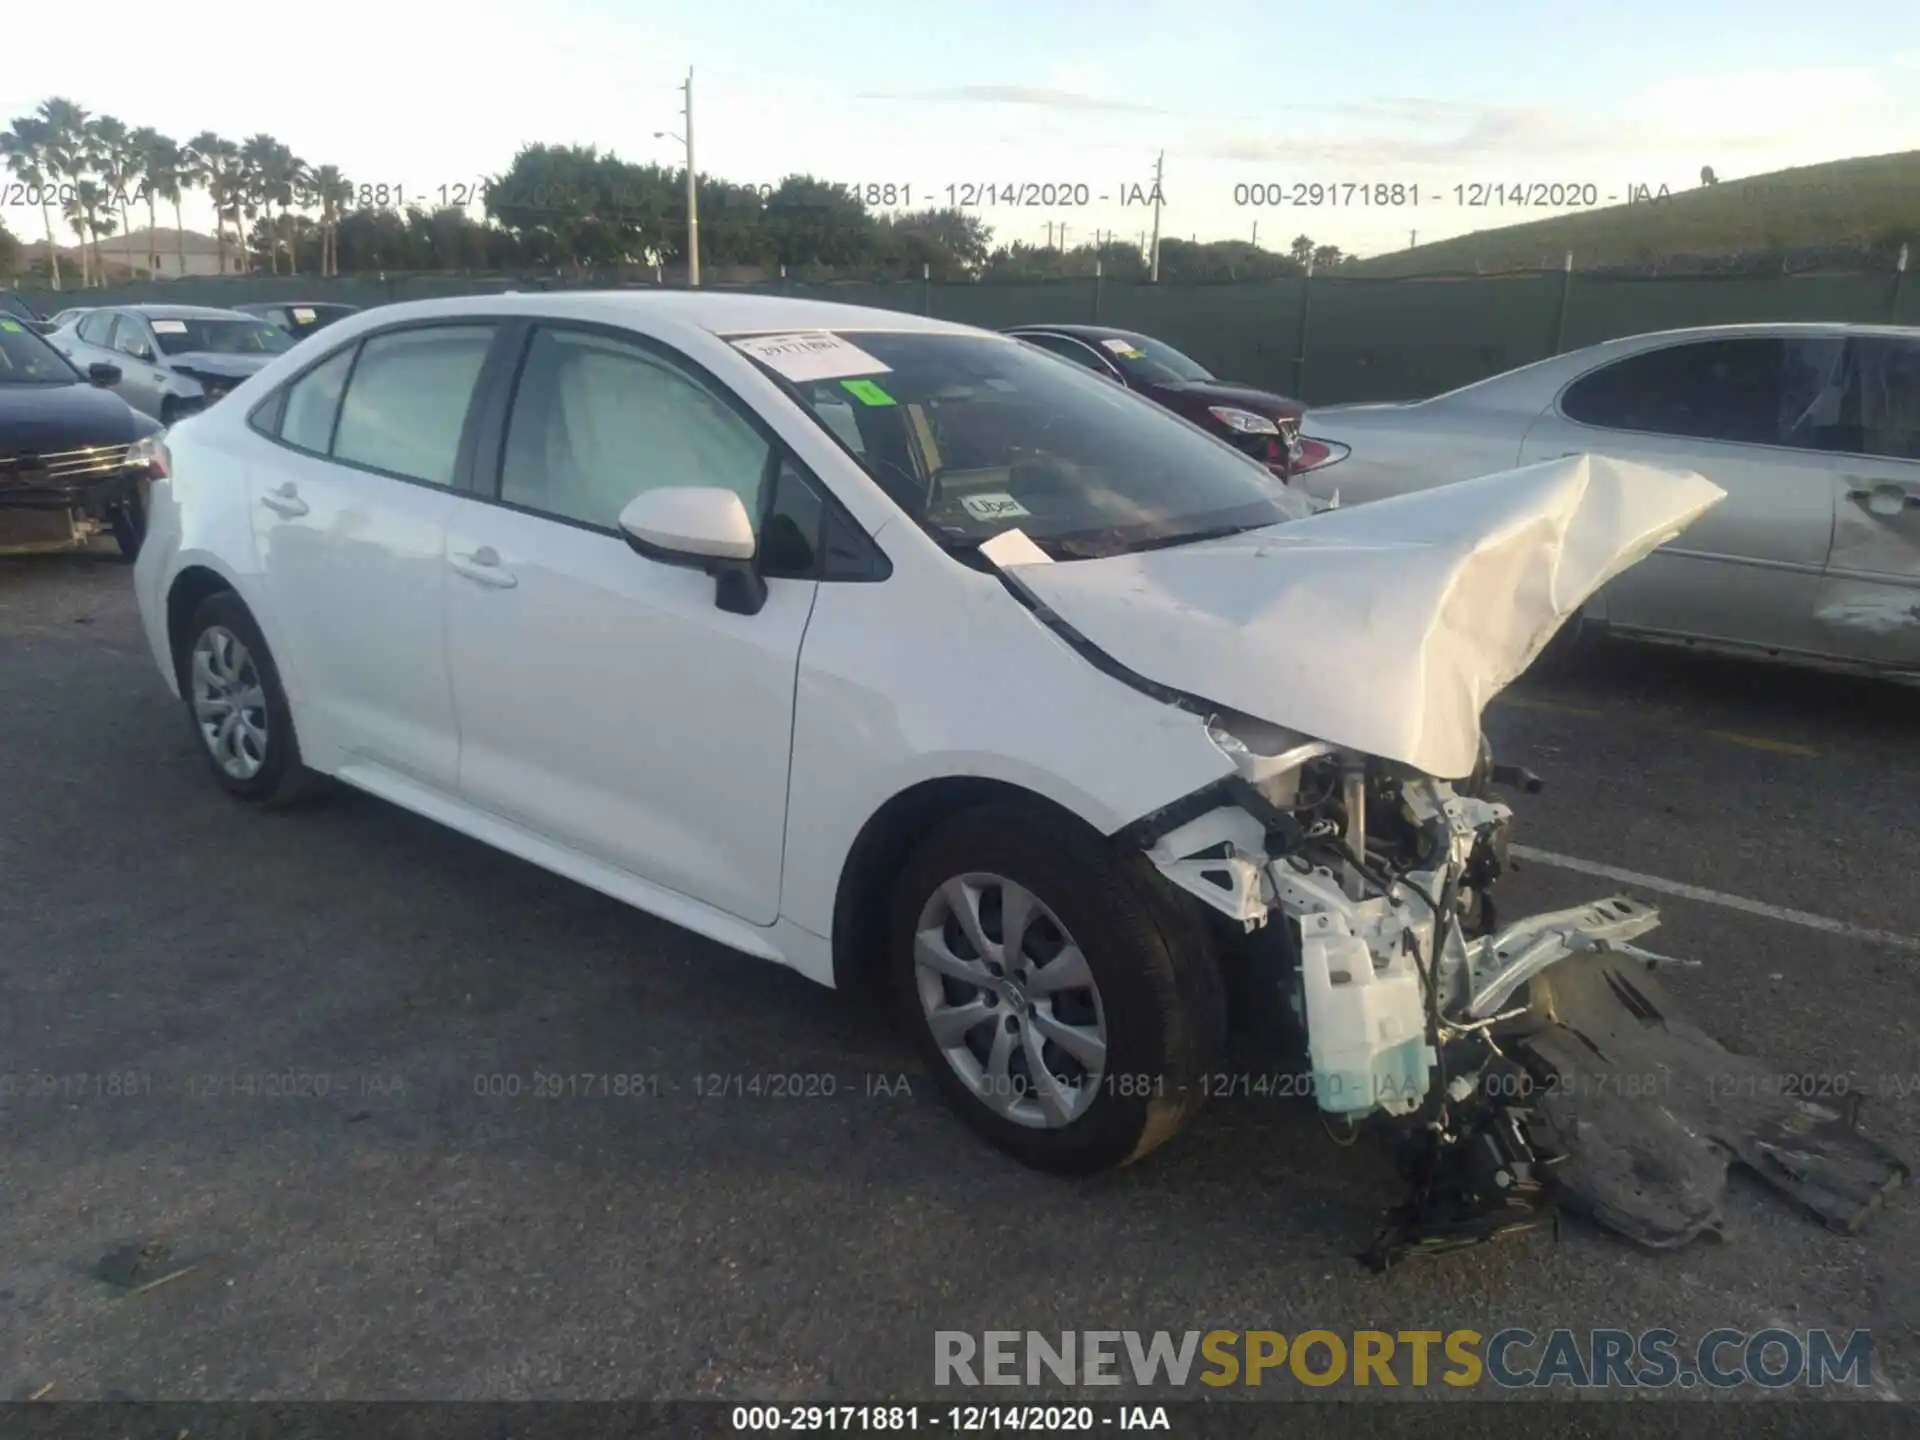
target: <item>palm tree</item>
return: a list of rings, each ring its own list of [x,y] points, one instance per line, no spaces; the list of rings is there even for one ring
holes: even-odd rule
[[[267,240],[267,270],[271,276],[280,274],[280,248],[273,235],[273,205],[280,191],[281,155],[292,156],[292,152],[264,130],[240,141],[240,156],[248,174],[246,217],[251,220],[264,210],[270,218],[264,233]]]
[[[312,171],[311,190],[314,202],[321,208],[321,269],[323,277],[338,275],[337,244],[338,223],[346,208],[351,204],[353,193],[352,185],[335,165],[323,165]]]
[[[277,197],[281,205],[281,227],[284,231],[288,249],[289,275],[297,275],[297,254],[301,223],[306,217],[290,214],[290,207],[297,206],[303,210],[311,203],[311,167],[287,147],[281,145],[277,157]]]
[[[45,231],[52,286],[56,292],[62,288],[59,258],[54,234],[51,203],[53,195],[49,166],[49,129],[45,121],[35,116],[12,118],[9,130],[0,133],[0,156],[4,156],[7,170],[27,189],[29,197],[37,193]]]
[[[127,192],[138,184],[138,158],[125,123],[112,115],[100,115],[90,126],[92,148],[110,209],[119,213],[118,229],[123,238],[121,257],[131,279],[133,273],[128,212],[132,196]]]
[[[46,128],[43,165],[50,181],[59,187],[62,213],[80,240],[83,288],[93,282],[87,243],[87,233],[82,227],[84,210],[79,203],[76,188],[90,173],[93,162],[89,132],[90,113],[76,103],[63,97],[52,97],[37,106],[37,117]]]
[[[189,184],[205,189],[215,209],[218,258],[220,274],[227,274],[227,221],[238,221],[243,178],[238,145],[207,130],[195,136],[187,145]],[[244,257],[244,235],[240,237]]]
[[[157,278],[159,273],[157,249],[157,203],[163,199],[171,200],[175,210],[176,237],[182,256],[181,270],[184,274],[184,246],[179,223],[181,153],[177,143],[150,127],[142,127],[133,131],[129,139],[134,156],[134,177],[146,200],[149,220],[147,261],[150,276]]]

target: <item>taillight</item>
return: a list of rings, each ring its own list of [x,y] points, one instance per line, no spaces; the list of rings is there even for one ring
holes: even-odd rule
[[[1350,455],[1350,447],[1339,442],[1324,441],[1304,436],[1298,440],[1291,471],[1297,475],[1336,463]]]

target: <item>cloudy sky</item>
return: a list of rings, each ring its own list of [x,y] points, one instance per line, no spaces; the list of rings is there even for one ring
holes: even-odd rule
[[[1920,38],[1908,0],[1857,0],[1820,6],[1759,0],[1617,0],[1603,8],[1556,0],[1440,7],[1425,0],[1356,0],[1321,6],[1161,0],[952,0],[924,7],[709,0],[698,6],[643,0],[473,0],[437,7],[349,0],[231,12],[191,7],[155,26],[152,6],[93,0],[84,32],[60,6],[18,4],[7,18],[0,121],[54,94],[182,138],[208,128],[237,139],[264,129],[308,159],[425,199],[503,169],[525,141],[595,144],[633,160],[678,163],[680,120],[680,81],[693,66],[698,166],[729,179],[770,183],[795,170],[851,183],[911,186],[913,206],[947,203],[949,187],[1034,182],[1087,186],[1089,204],[985,210],[998,239],[1040,239],[1063,224],[1071,244],[1105,229],[1136,238],[1151,224],[1146,208],[1118,203],[1165,151],[1163,233],[1279,242],[1301,233],[1363,254],[1552,212],[1460,208],[1455,184],[1532,182],[1593,185],[1603,198],[1639,185],[1690,187],[1707,164],[1724,180],[1838,157],[1920,148]],[[1235,187],[1303,183],[1414,185],[1419,207],[1237,205]],[[39,215],[15,203],[4,214],[15,235],[38,237]],[[192,206],[187,223],[211,229],[210,213]]]

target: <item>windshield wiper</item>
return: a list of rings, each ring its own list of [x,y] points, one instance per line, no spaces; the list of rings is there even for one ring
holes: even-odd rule
[[[1261,521],[1263,522],[1220,526],[1145,539],[1122,546],[1116,553],[1124,554],[1169,548],[1188,544],[1227,538],[1254,530],[1268,528],[1278,521]]]

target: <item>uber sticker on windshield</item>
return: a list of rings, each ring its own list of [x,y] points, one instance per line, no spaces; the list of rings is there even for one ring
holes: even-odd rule
[[[890,373],[890,367],[837,335],[824,332],[747,337],[730,342],[741,352],[764,363],[784,378],[793,381],[830,380],[846,377]]]
[[[973,519],[981,521],[992,521],[1025,517],[1032,514],[1012,496],[1002,492],[993,492],[960,497],[962,506]]]
[[[151,328],[155,334],[187,334],[187,326],[184,321],[167,319],[156,319],[151,322]]]

